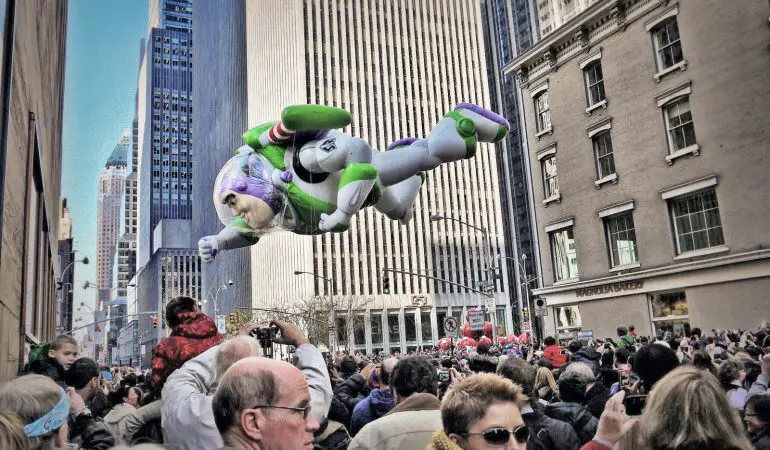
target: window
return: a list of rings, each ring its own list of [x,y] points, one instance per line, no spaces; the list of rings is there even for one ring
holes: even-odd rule
[[[696,141],[693,121],[689,101],[689,96],[684,96],[664,106],[664,112],[668,134],[669,146],[672,153],[695,145]]]
[[[556,327],[558,331],[578,328],[582,327],[582,321],[578,306],[563,306],[554,308],[555,312]]]
[[[543,178],[545,199],[550,199],[559,196],[558,173],[557,175],[556,158],[554,154],[542,160],[542,172]]]
[[[609,132],[605,132],[597,135],[592,138],[597,171],[597,179],[601,180],[615,173],[615,167],[611,137]]]
[[[621,214],[605,218],[604,220],[610,254],[610,259],[611,267],[626,265],[638,262],[636,238],[634,227],[633,216],[631,212]]]
[[[370,316],[371,338],[372,344],[382,344],[383,340],[382,325],[382,311],[372,311]]]
[[[354,316],[353,328],[354,338],[354,344],[357,346],[361,346],[365,345],[366,341],[365,334],[365,318],[363,314],[358,314]]]
[[[404,311],[404,320],[406,339],[407,343],[416,342],[417,338],[416,321],[415,310]]]
[[[554,273],[556,281],[574,279],[578,278],[578,266],[573,229],[572,225],[564,228],[550,232],[550,239],[554,269]]]
[[[348,321],[346,316],[337,316],[335,322],[336,320],[336,327],[337,341],[338,345],[342,345],[347,347],[348,343],[348,338],[347,334],[348,332],[347,325]]]
[[[723,245],[724,241],[718,204],[715,190],[712,188],[692,194],[671,199],[670,204],[671,212],[675,233],[677,250],[677,254]]]
[[[678,291],[676,292],[653,294],[649,295],[650,307],[650,315],[652,319],[652,324],[656,334],[671,331],[675,337],[683,337],[690,334],[690,330],[687,299],[684,291]]]
[[[421,318],[421,337],[423,345],[430,345],[432,342],[432,332],[431,317],[430,310],[421,310],[420,314]]]
[[[389,340],[391,345],[392,346],[400,347],[400,336],[399,315],[398,311],[388,313],[387,320],[389,336]]]
[[[655,49],[657,56],[658,70],[663,71],[676,65],[684,60],[678,27],[676,17],[671,17],[652,29]]]
[[[537,132],[539,133],[551,130],[551,122],[549,105],[548,100],[548,91],[546,90],[541,93],[537,94],[534,98],[536,117],[536,122]]]
[[[588,107],[593,106],[598,104],[606,99],[604,88],[602,69],[601,65],[601,61],[594,61],[587,66],[584,70],[584,74],[587,93]]]

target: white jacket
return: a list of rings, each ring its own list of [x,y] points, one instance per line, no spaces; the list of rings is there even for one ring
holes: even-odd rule
[[[161,402],[157,400],[138,409],[126,403],[122,403],[112,408],[103,420],[116,439],[116,444],[124,444],[129,442],[134,434],[146,423],[151,420],[156,419],[161,416]]]
[[[165,443],[168,447],[177,450],[193,450],[222,448],[224,444],[215,424],[212,406],[212,401],[214,392],[211,388],[212,369],[214,364],[215,356],[219,346],[215,346],[186,363],[169,376],[162,390],[162,425]],[[325,419],[330,407],[332,398],[332,389],[325,362],[320,352],[312,344],[305,344],[296,349],[297,366],[306,376],[310,394],[312,414],[321,422]]]

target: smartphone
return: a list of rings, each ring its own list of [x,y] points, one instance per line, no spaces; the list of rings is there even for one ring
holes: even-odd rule
[[[442,383],[445,382],[449,382],[450,380],[450,373],[447,371],[440,371],[438,374],[438,381]]]
[[[646,403],[647,395],[627,395],[624,399],[624,406],[626,410],[626,414],[630,416],[637,416],[642,414],[644,408]]]

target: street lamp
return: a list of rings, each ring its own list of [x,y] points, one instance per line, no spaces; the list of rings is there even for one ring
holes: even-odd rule
[[[60,276],[60,280],[64,280],[65,276],[67,272],[74,264],[79,262],[85,264],[83,265],[87,265],[89,264],[89,260],[87,256],[83,258],[82,259],[73,261],[68,264],[62,272]]]
[[[322,279],[325,283],[329,283],[329,300],[331,304],[332,314],[332,327],[336,327],[336,309],[334,303],[334,282],[333,278],[326,278],[317,274],[311,272],[295,270],[294,273],[295,276],[304,275],[310,275],[318,279]],[[333,349],[337,348],[338,344],[336,341],[336,332],[332,332],[334,333],[330,333],[330,345]],[[348,320],[350,323],[351,318],[350,311]],[[332,341],[334,342],[332,345]]]
[[[217,318],[219,310],[218,309],[218,295],[221,290],[224,289],[226,290],[228,286],[233,286],[234,284],[233,280],[229,279],[228,282],[220,286],[215,293],[214,308],[215,319]]]

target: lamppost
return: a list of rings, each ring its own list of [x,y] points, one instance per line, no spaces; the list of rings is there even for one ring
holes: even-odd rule
[[[529,318],[532,323],[537,326],[536,336],[540,338],[539,334],[540,326],[539,321],[534,318],[532,304],[532,299],[530,293],[530,283],[539,279],[539,277],[535,276],[530,277],[526,268],[526,254],[520,255],[521,262],[515,258],[502,255],[497,255],[496,260],[505,259],[514,261],[518,272],[520,272],[519,292],[520,296],[519,307],[519,315],[523,320],[523,299],[526,295],[527,309],[529,314]]]
[[[331,324],[330,329],[335,328],[336,326],[336,310],[334,302],[334,282],[333,278],[327,278],[311,272],[295,270],[294,273],[295,276],[303,275],[310,275],[327,283],[329,283],[329,299],[332,311]],[[332,332],[329,337],[330,343],[329,341],[330,347],[336,351],[338,344],[336,337],[336,332]],[[349,314],[348,321],[353,320]]]
[[[59,283],[60,287],[58,290],[57,295],[58,299],[57,300],[59,305],[63,303],[65,294],[71,293],[71,283],[63,283],[65,279],[67,273],[72,267],[76,263],[82,263],[85,265],[89,265],[89,260],[87,256],[79,260],[75,260],[69,263],[62,271],[59,278]],[[62,331],[67,325],[61,324],[58,328],[57,326],[58,331]],[[59,322],[59,318],[58,307],[57,310],[57,322]],[[70,288],[69,290],[65,289],[68,284]]]

